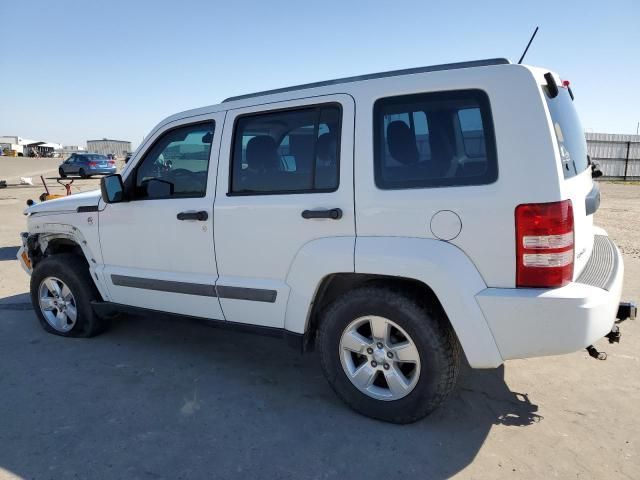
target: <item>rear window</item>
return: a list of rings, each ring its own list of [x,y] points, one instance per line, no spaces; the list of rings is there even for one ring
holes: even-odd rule
[[[584,132],[570,95],[567,88],[559,88],[559,94],[554,98],[550,98],[547,92],[545,96],[553,124],[554,131],[560,153],[564,178],[570,178],[582,172],[588,168],[587,147]]]
[[[107,161],[107,157],[104,155],[94,154],[90,154],[86,155],[87,154],[79,156],[80,159],[87,161],[97,161],[102,162]]]
[[[376,185],[382,189],[397,189],[490,184],[497,179],[498,173],[496,150],[490,106],[487,95],[482,90],[461,90],[446,92],[436,92],[379,99],[374,105],[375,177]]]

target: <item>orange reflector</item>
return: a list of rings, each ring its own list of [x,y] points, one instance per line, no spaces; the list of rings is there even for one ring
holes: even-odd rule
[[[31,270],[32,267],[31,262],[26,251],[24,251],[21,253],[21,257],[27,268]]]

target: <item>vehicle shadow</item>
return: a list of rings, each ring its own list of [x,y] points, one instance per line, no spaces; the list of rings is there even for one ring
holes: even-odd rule
[[[0,261],[15,260],[16,260],[16,256],[18,251],[20,247],[18,246],[10,246],[8,247],[0,247]]]
[[[4,311],[0,312],[0,379],[4,408],[0,412],[0,468],[26,478],[57,476],[188,478],[362,478],[366,471],[366,478],[447,478],[463,470],[478,454],[493,424],[523,427],[541,420],[537,406],[524,394],[510,391],[504,380],[504,368],[480,371],[463,368],[458,388],[445,405],[424,420],[404,427],[372,420],[350,411],[333,393],[323,377],[316,354],[302,356],[280,340],[204,326],[200,323],[155,316],[129,316],[114,321],[110,332],[93,339],[67,339],[45,334],[37,323],[33,311]]]

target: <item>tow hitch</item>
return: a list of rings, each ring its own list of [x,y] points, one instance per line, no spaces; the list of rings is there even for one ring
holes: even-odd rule
[[[623,321],[627,319],[634,320],[636,319],[637,311],[637,305],[633,302],[621,302],[616,317],[618,321]]]
[[[628,319],[635,320],[637,313],[637,307],[635,303],[631,302],[620,302],[616,318],[616,324],[614,324],[612,330],[605,336],[611,344],[620,342],[621,334],[618,324]],[[590,356],[598,360],[606,360],[607,356],[606,352],[599,352],[592,344],[585,348]]]

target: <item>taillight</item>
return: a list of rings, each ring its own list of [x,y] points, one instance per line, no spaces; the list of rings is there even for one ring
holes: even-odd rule
[[[91,167],[95,167],[97,164],[97,162],[96,162],[90,161],[92,162],[88,162],[88,165]]]
[[[515,210],[517,252],[516,268],[516,286],[545,288],[558,287],[568,284],[572,280],[574,261],[574,224],[572,204],[570,200],[558,202],[519,205]]]
[[[109,160],[108,163],[110,165],[115,165],[115,161],[113,160]]]

